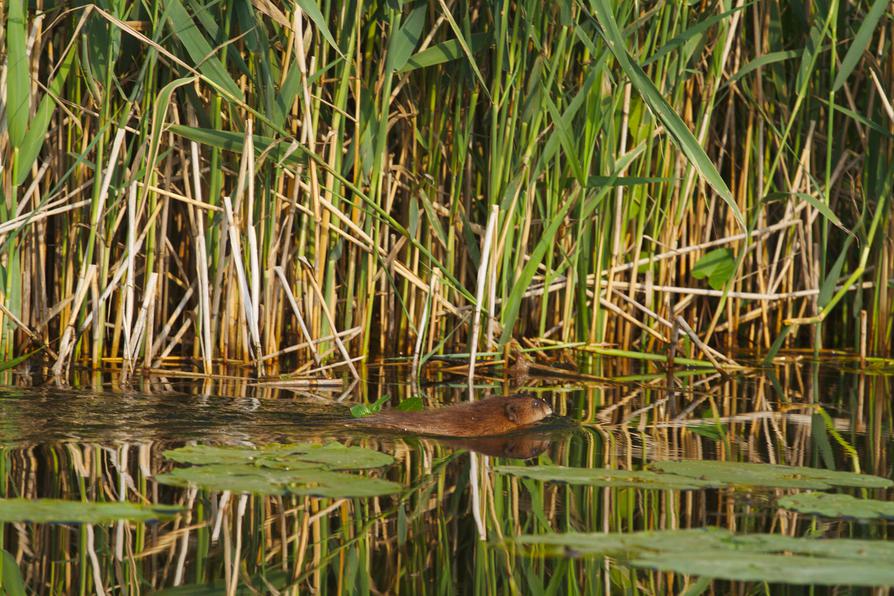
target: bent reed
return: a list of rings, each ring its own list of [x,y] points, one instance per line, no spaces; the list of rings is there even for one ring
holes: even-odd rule
[[[0,230],[0,349],[7,366],[39,350],[57,376],[73,365],[196,369],[211,374],[218,364],[251,363],[261,374],[356,371],[359,360],[376,355],[413,357],[416,365],[450,352],[494,355],[514,341],[575,346],[592,351],[666,354],[673,342],[677,353],[721,363],[739,349],[771,357],[782,347],[844,348],[879,357],[892,354],[894,231],[891,203],[894,183],[894,16],[889,0],[662,2],[609,1],[472,3],[460,0],[398,2],[127,0],[82,4],[5,1]]]

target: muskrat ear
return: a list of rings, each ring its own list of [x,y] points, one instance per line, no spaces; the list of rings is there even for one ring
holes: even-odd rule
[[[519,414],[519,405],[511,402],[506,404],[505,408],[505,412],[508,420],[514,423],[518,422]]]

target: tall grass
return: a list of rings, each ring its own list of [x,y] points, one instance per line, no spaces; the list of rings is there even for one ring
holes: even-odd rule
[[[894,183],[894,15],[886,0],[803,2],[633,3],[598,0],[560,3],[377,2],[121,1],[78,5],[6,2],[0,221],[0,344],[6,362],[40,348],[61,376],[72,362],[133,368],[252,363],[261,373],[306,372],[376,354],[416,354],[421,363],[437,352],[493,352],[523,338],[603,343],[641,352],[666,352],[684,322],[699,342],[724,352],[740,349],[771,355],[784,346],[859,348],[876,355],[891,354],[894,254],[891,196]],[[491,212],[495,213],[492,242],[484,242]]]

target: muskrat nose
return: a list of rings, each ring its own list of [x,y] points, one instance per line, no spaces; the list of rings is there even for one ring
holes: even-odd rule
[[[553,414],[553,410],[551,406],[547,403],[543,401],[541,401],[541,406],[544,411],[546,416],[549,416]]]

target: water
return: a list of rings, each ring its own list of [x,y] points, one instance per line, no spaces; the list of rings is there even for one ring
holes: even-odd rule
[[[785,498],[815,493],[887,501],[894,491],[876,484],[892,478],[891,377],[832,365],[792,362],[775,368],[727,378],[712,372],[679,374],[670,392],[666,375],[620,363],[606,364],[600,372],[617,380],[605,383],[527,379],[520,386],[501,379],[479,381],[478,397],[527,390],[548,401],[560,416],[527,433],[505,438],[438,440],[359,430],[345,424],[352,400],[390,395],[397,401],[417,394],[395,369],[370,369],[370,381],[346,393],[347,387],[280,388],[236,378],[204,382],[174,377],[137,379],[123,389],[112,378],[92,376],[79,388],[23,387],[25,380],[10,376],[0,394],[1,494],[14,498],[180,505],[184,510],[168,520],[79,523],[40,523],[15,518],[10,500],[0,506],[3,522],[4,582],[21,580],[33,593],[142,593],[170,589],[185,593],[445,593],[676,593],[686,590],[797,592],[812,582],[869,587],[886,580],[891,514],[873,520],[797,512]],[[711,487],[680,491],[680,483],[698,482],[648,467],[670,459],[781,464],[872,475],[879,479],[809,488],[817,481],[804,472],[774,480],[748,480],[749,469],[721,482],[715,472],[695,474]],[[530,468],[554,465],[581,470],[632,470],[634,480],[603,479],[587,485],[524,477]],[[230,474],[214,491],[164,479],[199,469]],[[447,401],[465,398],[468,388],[444,378],[420,388],[428,400]],[[241,451],[206,452],[172,451],[187,445],[241,447]],[[569,542],[569,532],[601,533],[599,544]],[[256,495],[224,490],[234,478],[254,488]],[[870,540],[848,559],[846,539]],[[669,533],[665,530],[719,528],[727,532]],[[678,489],[646,482],[648,473],[665,483],[674,480]],[[310,447],[335,443],[324,459]],[[315,488],[307,488],[308,478],[328,478]],[[555,468],[542,468],[547,478],[561,477]],[[395,458],[383,467],[380,453]],[[850,517],[863,515],[850,504]]]

